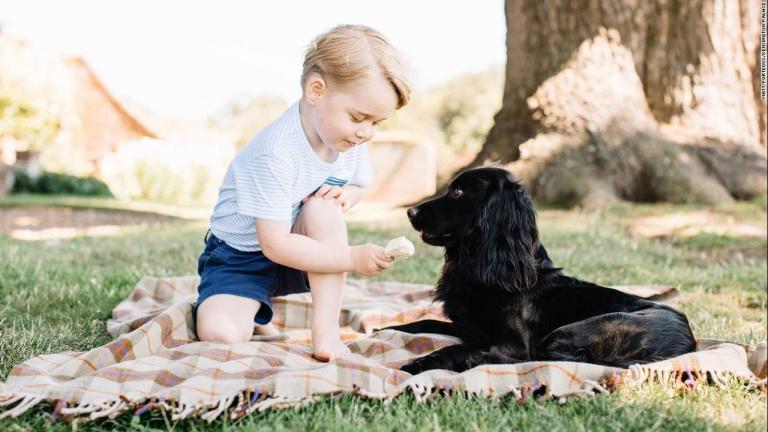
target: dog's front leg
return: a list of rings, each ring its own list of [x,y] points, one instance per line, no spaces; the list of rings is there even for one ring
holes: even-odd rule
[[[428,355],[418,358],[400,368],[401,370],[409,373],[415,375],[428,370],[437,369],[453,370],[459,372],[462,370],[456,370],[456,366],[460,364],[476,350],[464,344],[458,344],[445,347],[433,352]]]
[[[442,348],[401,367],[402,370],[415,375],[428,370],[437,369],[441,369],[450,370],[456,372],[462,372],[483,364],[513,364],[522,361],[495,350],[486,351],[463,344],[458,344]]]
[[[401,325],[387,327],[383,329],[375,329],[374,332],[382,330],[395,330],[411,334],[426,333],[432,333],[453,336],[458,336],[453,323],[445,321],[433,320],[422,320]]]

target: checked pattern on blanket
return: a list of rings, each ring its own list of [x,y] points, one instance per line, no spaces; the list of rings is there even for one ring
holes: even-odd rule
[[[43,400],[53,403],[55,418],[113,418],[128,411],[140,414],[150,409],[165,409],[175,420],[197,415],[211,422],[225,412],[232,420],[257,410],[308,403],[324,395],[350,393],[386,400],[411,390],[418,400],[443,392],[464,391],[495,397],[511,394],[520,399],[539,389],[547,397],[564,397],[608,392],[617,385],[656,380],[672,385],[693,386],[708,380],[719,385],[726,376],[736,376],[765,390],[766,364],[766,342],[754,347],[709,340],[699,340],[699,351],[665,361],[624,369],[574,362],[533,362],[510,365],[484,365],[459,374],[438,369],[413,376],[396,368],[412,359],[458,341],[452,337],[431,334],[411,335],[389,330],[371,334],[373,329],[428,318],[441,319],[440,305],[431,301],[431,286],[392,282],[348,281],[342,313],[343,337],[354,354],[325,364],[312,359],[309,330],[312,299],[308,293],[276,298],[274,323],[287,337],[280,341],[264,341],[255,336],[249,342],[229,345],[197,342],[191,315],[198,281],[197,276],[160,278],[144,277],[126,300],[116,306],[106,328],[115,339],[108,344],[85,352],[67,352],[37,356],[14,367],[5,383],[0,383],[0,418],[18,416]],[[615,287],[652,299],[670,291],[666,287]]]

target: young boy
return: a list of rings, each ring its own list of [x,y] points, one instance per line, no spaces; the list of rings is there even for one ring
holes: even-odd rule
[[[271,297],[310,290],[313,306],[311,328],[314,357],[326,362],[350,351],[340,339],[339,316],[347,271],[372,276],[388,268],[392,261],[381,246],[370,244],[349,246],[344,213],[359,201],[372,177],[366,142],[374,136],[378,124],[409,101],[410,89],[404,77],[402,64],[395,50],[380,33],[366,26],[342,25],[318,36],[306,51],[301,82],[304,95],[279,118],[259,132],[231,163],[223,181],[205,241],[206,246],[198,260],[198,272],[201,277],[198,301],[193,309],[198,337],[202,341],[234,343],[247,341],[255,330],[263,335],[277,332],[268,324],[272,317]]]

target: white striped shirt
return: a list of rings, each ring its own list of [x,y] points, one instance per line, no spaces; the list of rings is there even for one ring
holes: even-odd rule
[[[371,183],[372,175],[366,143],[339,154],[335,162],[326,162],[315,153],[302,127],[299,115],[299,102],[297,101],[278,118],[263,129],[242,149],[230,164],[219,191],[219,198],[210,220],[211,232],[232,247],[242,251],[256,251],[260,250],[254,219],[289,221],[293,225],[301,208],[301,201],[324,184],[343,186],[349,183],[366,188]]]

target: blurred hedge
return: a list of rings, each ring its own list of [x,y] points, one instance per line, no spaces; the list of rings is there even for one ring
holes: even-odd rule
[[[182,141],[168,141],[157,139],[144,138],[125,142],[114,152],[106,155],[101,160],[101,176],[118,199],[141,199],[184,204],[188,203],[215,202],[221,182],[230,161],[235,155],[234,143],[211,144]]]
[[[46,172],[37,177],[31,177],[24,171],[20,169],[14,169],[14,182],[11,193],[57,194],[94,196],[111,197],[113,196],[108,186],[103,182],[93,177],[78,177],[65,174]]]

